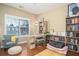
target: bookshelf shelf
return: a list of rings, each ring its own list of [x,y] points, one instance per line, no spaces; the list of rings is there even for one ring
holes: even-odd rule
[[[75,32],[75,31],[72,31],[72,30],[67,30],[67,32]],[[77,31],[76,32],[77,32]]]
[[[75,16],[73,17],[67,17],[66,20],[66,36],[67,42],[66,43],[68,47],[69,50],[72,51],[79,52],[79,16]]]
[[[69,25],[67,26],[72,25],[79,25],[79,23],[74,23],[76,24],[72,23],[68,23],[65,25]]]
[[[79,18],[79,16],[75,16],[71,17],[67,17],[66,19],[68,19]]]
[[[79,53],[79,51],[69,50],[73,52]]]
[[[79,39],[79,37],[72,37],[68,36],[65,38],[74,38],[75,40],[75,38]]]

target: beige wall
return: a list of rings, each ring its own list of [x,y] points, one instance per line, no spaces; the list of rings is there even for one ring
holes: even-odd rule
[[[5,30],[4,25],[4,20],[5,16],[4,18],[5,14],[7,14],[15,16],[22,17],[30,19],[30,34],[37,34],[38,32],[38,27],[35,26],[37,26],[36,22],[37,18],[37,16],[30,13],[26,12],[23,11],[9,6],[5,5],[0,5],[0,35],[4,35],[4,31],[5,33],[4,28]],[[20,37],[19,39],[19,43],[27,42],[27,37]]]
[[[38,29],[36,28],[34,23],[37,19],[36,15],[30,14],[32,13],[25,12],[21,10],[15,8],[5,5],[0,5],[0,35],[3,35],[4,33],[4,15],[7,14],[21,17],[28,18],[29,18],[31,22],[30,26],[31,24],[30,30],[31,28],[30,33],[33,34],[37,33],[35,29]],[[33,28],[34,28],[34,29],[33,30]]]
[[[51,33],[52,32],[54,28],[55,32],[61,32],[66,30],[66,25],[65,21],[66,23],[67,9],[67,4],[64,5],[63,6],[56,9],[53,9],[48,12],[44,13],[40,15],[38,15],[38,19],[37,20],[37,16],[30,13],[26,12],[23,11],[9,6],[4,5],[0,5],[0,34],[3,34],[4,32],[4,15],[7,14],[14,15],[15,16],[24,17],[25,19],[25,17],[30,19],[31,21],[31,25],[30,23],[31,27],[30,30],[31,28],[30,33],[33,34],[38,34],[39,30],[38,32],[38,20],[42,19],[40,18],[46,18],[44,19],[48,21],[48,29]]]
[[[54,28],[55,33],[56,32],[61,32],[66,30],[66,25],[65,21],[66,23],[67,10],[67,4],[66,4],[61,7],[54,9],[53,9],[50,11],[46,13],[40,14],[38,18],[40,20],[42,18],[43,18],[48,21],[48,29],[52,34]]]
[[[4,25],[4,15],[7,14],[21,17],[28,18],[29,18],[31,22],[30,26],[31,25],[30,29],[30,33],[33,34],[38,34],[39,30],[37,29],[39,29],[38,20],[41,20],[41,18],[45,18],[46,21],[48,21],[48,29],[51,33],[52,32],[54,28],[55,32],[61,32],[66,30],[66,25],[65,21],[66,23],[67,9],[67,5],[63,5],[62,7],[56,9],[52,9],[51,11],[44,13],[40,15],[39,14],[37,18],[37,16],[30,13],[26,12],[23,11],[9,6],[5,5],[0,5],[0,35],[3,35],[4,33],[4,28],[5,30]],[[25,41],[25,39],[23,40],[20,39],[20,41]]]

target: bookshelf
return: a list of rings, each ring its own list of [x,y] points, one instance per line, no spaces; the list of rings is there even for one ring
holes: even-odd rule
[[[75,17],[70,17],[66,18],[66,40],[67,38],[66,45],[67,45],[69,50],[72,51],[79,52],[79,16],[73,16]]]
[[[46,33],[48,31],[47,27],[48,27],[47,21],[40,21],[39,24],[39,33],[42,34]]]
[[[61,42],[65,44],[65,37],[64,36],[54,35],[47,35],[46,38],[47,43],[49,43],[50,40],[51,42],[51,40],[55,42]]]

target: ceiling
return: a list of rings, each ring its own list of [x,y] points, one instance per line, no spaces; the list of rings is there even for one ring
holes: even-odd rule
[[[49,10],[57,8],[62,6],[66,4],[67,3],[6,3],[6,5],[8,5],[22,10],[29,12],[33,14],[39,14],[49,11]]]

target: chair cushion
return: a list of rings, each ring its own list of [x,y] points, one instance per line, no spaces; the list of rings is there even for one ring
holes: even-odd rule
[[[65,46],[63,42],[56,42],[56,48],[63,48]]]
[[[55,47],[56,45],[55,46],[55,41],[51,40],[49,42],[50,45]]]
[[[49,43],[50,45],[55,47],[58,48],[62,48],[66,45],[62,42],[60,42],[51,40],[50,42],[49,40]]]
[[[6,45],[8,45],[15,44],[13,42],[7,42]]]

